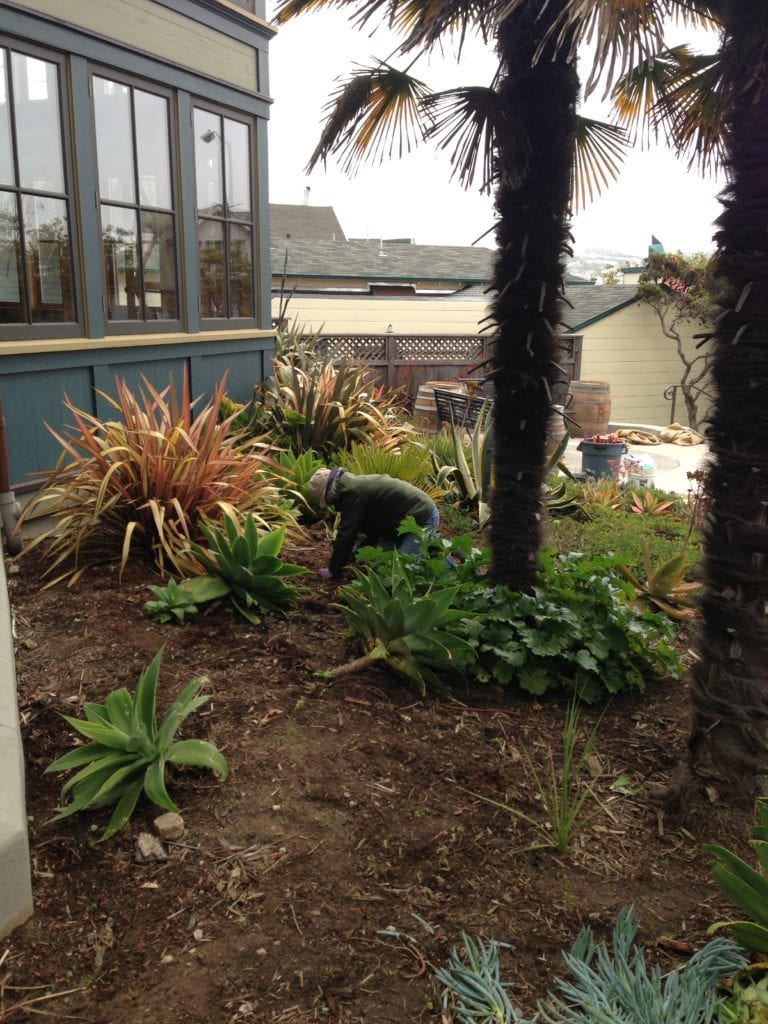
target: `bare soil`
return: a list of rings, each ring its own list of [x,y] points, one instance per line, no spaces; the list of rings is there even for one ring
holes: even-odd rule
[[[685,685],[668,680],[651,684],[645,697],[620,697],[605,710],[590,770],[597,781],[592,820],[566,852],[520,851],[536,839],[526,825],[466,792],[481,793],[542,816],[523,748],[540,766],[561,749],[564,699],[533,700],[510,689],[470,688],[450,699],[422,698],[381,668],[327,684],[314,673],[352,657],[342,620],[331,607],[337,586],[307,575],[298,611],[255,627],[219,608],[181,628],[154,624],[143,611],[151,571],[132,565],[121,580],[112,566],[91,572],[75,588],[40,591],[38,566],[26,560],[9,578],[17,639],[19,701],[25,744],[35,915],[0,945],[0,1021],[76,1020],[99,1024],[262,1024],[447,1022],[432,975],[463,932],[508,942],[502,963],[517,1005],[530,1011],[561,971],[560,955],[586,923],[607,936],[620,906],[635,904],[650,955],[667,969],[704,941],[707,926],[731,912],[713,882],[701,842],[717,840],[742,849],[751,809],[711,805],[682,823],[665,820],[648,799],[649,790],[664,784],[684,748],[687,716]],[[181,807],[187,830],[180,841],[166,843],[167,861],[141,864],[134,858],[137,834],[151,831],[158,810],[145,802],[115,839],[97,845],[107,811],[49,825],[62,779],[42,771],[73,744],[73,733],[60,717],[124,684],[132,691],[139,673],[164,644],[160,699],[164,705],[194,676],[208,675],[210,702],[185,724],[185,735],[211,739],[226,753],[232,771],[226,783],[192,769],[171,772],[168,788]],[[328,556],[321,534],[287,557],[316,569]],[[584,731],[597,721],[601,708],[584,712]]]

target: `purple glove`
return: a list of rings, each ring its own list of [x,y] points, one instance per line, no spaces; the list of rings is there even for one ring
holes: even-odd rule
[[[322,580],[327,580],[332,578],[332,574],[328,568],[323,567],[319,571],[319,575]]]

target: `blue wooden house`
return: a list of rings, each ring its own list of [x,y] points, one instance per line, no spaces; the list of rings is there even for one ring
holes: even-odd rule
[[[226,370],[230,396],[247,400],[274,346],[271,325],[266,133],[269,106],[267,52],[274,31],[265,20],[264,0],[0,0],[0,384],[7,464],[0,467],[0,491],[29,487],[29,473],[51,467],[59,450],[43,423],[59,428],[68,418],[61,402],[65,394],[81,409],[103,414],[107,409],[97,390],[113,393],[116,376],[138,386],[142,373],[160,388],[188,371],[193,395],[209,393]]]

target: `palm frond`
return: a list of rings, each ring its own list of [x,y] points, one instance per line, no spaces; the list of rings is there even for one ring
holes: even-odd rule
[[[530,149],[527,136],[519,122],[511,120],[504,108],[495,89],[491,86],[459,88],[433,94],[425,101],[424,107],[433,120],[428,135],[441,148],[453,147],[450,157],[454,175],[465,189],[476,181],[479,163],[481,167],[480,191],[490,192],[494,177],[494,154],[497,147],[502,144],[510,155],[509,165],[519,170],[519,180],[512,183],[517,185],[526,175],[530,157]]]
[[[321,138],[307,165],[308,172],[332,153],[341,156],[341,168],[349,174],[362,160],[376,161],[403,155],[425,138],[428,129],[423,120],[422,105],[431,92],[424,83],[380,60],[374,66],[358,66],[333,94],[324,109],[328,114]]]
[[[612,181],[618,178],[620,169],[628,144],[626,132],[622,127],[579,116],[577,120],[572,187],[574,209],[582,209]]]
[[[690,152],[692,163],[698,163],[703,170],[710,168],[717,169],[721,160],[727,99],[724,90],[721,60],[715,55],[696,55],[686,46],[677,46],[654,55],[630,71],[617,82],[612,98],[619,121],[634,131],[634,139],[647,143],[652,135],[656,139],[660,132],[679,153]]]

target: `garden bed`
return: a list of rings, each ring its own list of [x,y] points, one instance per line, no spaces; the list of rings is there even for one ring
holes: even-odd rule
[[[15,620],[19,701],[26,753],[35,916],[2,944],[0,1021],[38,1019],[32,1010],[95,1024],[215,1024],[334,1021],[374,1024],[445,1021],[432,975],[464,932],[509,942],[501,962],[516,1005],[529,1010],[561,971],[560,955],[586,923],[606,936],[620,907],[632,902],[639,912],[643,940],[666,969],[703,941],[709,924],[732,913],[713,881],[700,843],[715,840],[743,850],[751,809],[712,805],[682,822],[665,820],[648,800],[649,790],[665,783],[686,742],[685,683],[666,680],[650,686],[647,695],[615,698],[602,717],[590,772],[597,778],[595,816],[565,853],[520,850],[536,840],[527,825],[466,792],[480,792],[539,817],[539,801],[523,751],[542,767],[550,750],[561,751],[565,701],[490,687],[457,692],[455,700],[423,698],[380,668],[328,684],[314,674],[350,658],[343,621],[331,607],[337,584],[306,576],[298,611],[255,627],[219,608],[198,616],[183,628],[156,625],[144,613],[150,570],[131,563],[121,582],[114,567],[91,571],[75,588],[39,591],[39,568],[30,558],[9,579]],[[112,841],[96,844],[108,814],[92,814],[46,826],[57,802],[61,778],[42,773],[73,741],[61,714],[76,714],[83,700],[101,700],[118,685],[134,689],[137,677],[164,643],[159,699],[164,705],[198,674],[210,676],[210,701],[186,722],[184,734],[213,740],[230,760],[228,781],[190,769],[172,772],[169,790],[182,809],[187,832],[166,845],[166,862],[137,863],[134,843],[159,812],[143,802],[132,820]],[[288,559],[317,569],[328,557],[322,526],[303,547],[283,550]],[[583,712],[584,732],[600,718],[600,707]],[[50,996],[14,1013],[12,1005]]]

